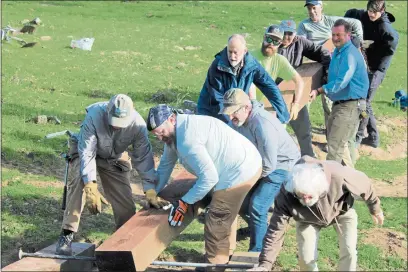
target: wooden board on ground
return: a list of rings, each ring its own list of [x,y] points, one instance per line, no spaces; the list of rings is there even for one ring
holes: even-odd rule
[[[309,97],[310,91],[317,88],[321,86],[322,82],[323,71],[323,67],[320,63],[314,62],[309,63],[305,63],[296,69],[302,78],[304,82],[304,88],[302,96],[300,102],[300,109],[309,102]],[[291,106],[294,100],[295,89],[295,85],[293,81],[282,81],[278,86],[280,90],[289,111],[291,110]],[[267,110],[271,109],[272,106],[266,97],[264,97],[261,102],[262,102]]]
[[[26,257],[1,269],[4,271],[92,271],[93,262],[88,261],[68,260],[50,259],[42,258]],[[88,243],[72,243],[73,255],[76,256],[84,256],[93,257],[95,252],[95,245]],[[38,253],[55,254],[56,243],[36,252]],[[17,249],[16,252],[17,255]]]
[[[141,210],[128,221],[100,246],[96,250],[97,265],[100,272],[105,271],[144,271],[160,254],[171,242],[174,238],[178,236],[193,219],[192,215],[184,219],[182,226],[178,227],[170,227],[168,223],[168,218],[169,210],[166,211],[162,210],[151,209],[147,210]],[[183,170],[170,185],[177,183],[186,183],[196,179],[196,177]]]
[[[254,264],[254,265],[258,264],[258,263],[260,252],[234,252],[234,253],[231,258],[231,260],[227,263],[232,264]],[[234,268],[235,269],[228,269],[225,271],[244,271],[247,269],[238,270]]]

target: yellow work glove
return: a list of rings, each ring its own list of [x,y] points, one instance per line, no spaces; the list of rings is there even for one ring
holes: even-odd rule
[[[97,184],[96,181],[91,181],[87,183],[86,182],[84,189],[84,190],[86,197],[86,201],[85,206],[87,207],[91,214],[96,214],[101,213],[102,209],[101,201],[105,204],[108,204],[107,200],[101,195],[97,188]]]
[[[290,120],[296,120],[298,116],[298,114],[300,110],[300,105],[297,103],[292,103],[292,106],[290,112]]]
[[[159,197],[157,197],[157,194],[155,190],[153,189],[148,189],[150,190],[146,191],[146,198],[148,202],[149,206],[148,209],[151,205],[152,206],[157,209],[160,209],[170,204],[171,203]]]

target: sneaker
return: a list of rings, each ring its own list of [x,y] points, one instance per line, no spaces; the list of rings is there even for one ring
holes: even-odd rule
[[[365,138],[361,141],[361,145],[362,144],[375,148],[377,148],[379,145],[379,141],[377,140],[375,140],[371,137],[367,137]]]
[[[64,255],[71,256],[72,254],[72,249],[71,245],[74,237],[74,232],[69,233],[71,234],[64,235],[64,233],[62,232],[58,240],[56,248],[56,254],[59,255]]]

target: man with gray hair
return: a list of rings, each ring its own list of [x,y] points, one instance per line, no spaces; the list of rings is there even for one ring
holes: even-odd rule
[[[355,271],[357,264],[357,215],[353,207],[354,199],[353,195],[361,197],[367,205],[375,223],[381,225],[384,221],[384,216],[380,205],[380,201],[373,188],[371,180],[362,172],[333,161],[320,161],[305,155],[297,162],[292,171],[291,176],[281,188],[279,193],[275,200],[275,207],[265,239],[263,248],[259,258],[259,267],[249,271],[271,271],[275,261],[283,244],[285,231],[291,217],[296,221],[296,234],[300,271],[318,271],[317,264],[317,246],[320,229],[333,226],[338,234],[340,254],[338,271]]]
[[[262,158],[262,172],[261,177],[248,194],[241,209],[240,215],[247,221],[250,231],[250,240],[249,251],[256,252],[260,252],[262,248],[262,244],[267,228],[268,210],[272,205],[281,185],[288,177],[290,171],[295,163],[300,157],[300,152],[294,141],[275,116],[265,110],[262,104],[255,100],[250,100],[248,95],[242,89],[234,88],[227,91],[224,96],[222,114],[229,116],[233,128],[252,142],[257,148]]]
[[[197,113],[200,115],[208,115],[219,119],[227,123],[229,122],[227,115],[219,115],[220,107],[222,103],[224,93],[232,88],[239,88],[248,94],[252,82],[261,91],[270,102],[274,109],[280,122],[286,124],[289,120],[289,113],[279,89],[274,81],[257,60],[248,52],[245,39],[241,34],[234,34],[228,40],[228,45],[221,51],[217,54],[208,71],[207,76],[199,97],[197,107]]]

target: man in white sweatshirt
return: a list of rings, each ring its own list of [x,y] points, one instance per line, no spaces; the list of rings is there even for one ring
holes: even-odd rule
[[[164,103],[150,109],[147,119],[147,128],[161,141],[165,143],[164,152],[157,170],[158,180],[155,189],[158,195],[167,183],[177,160],[191,173],[198,177],[192,187],[183,188],[177,194],[183,197],[174,203],[169,216],[169,225],[174,226],[181,226],[186,212],[192,212],[199,201],[206,197],[212,197],[206,215],[204,232],[206,259],[209,263],[223,264],[228,262],[231,249],[234,249],[235,240],[231,241],[230,236],[235,237],[236,231],[236,218],[244,198],[260,177],[262,168],[262,159],[256,148],[250,141],[221,121],[213,117],[179,114]]]

